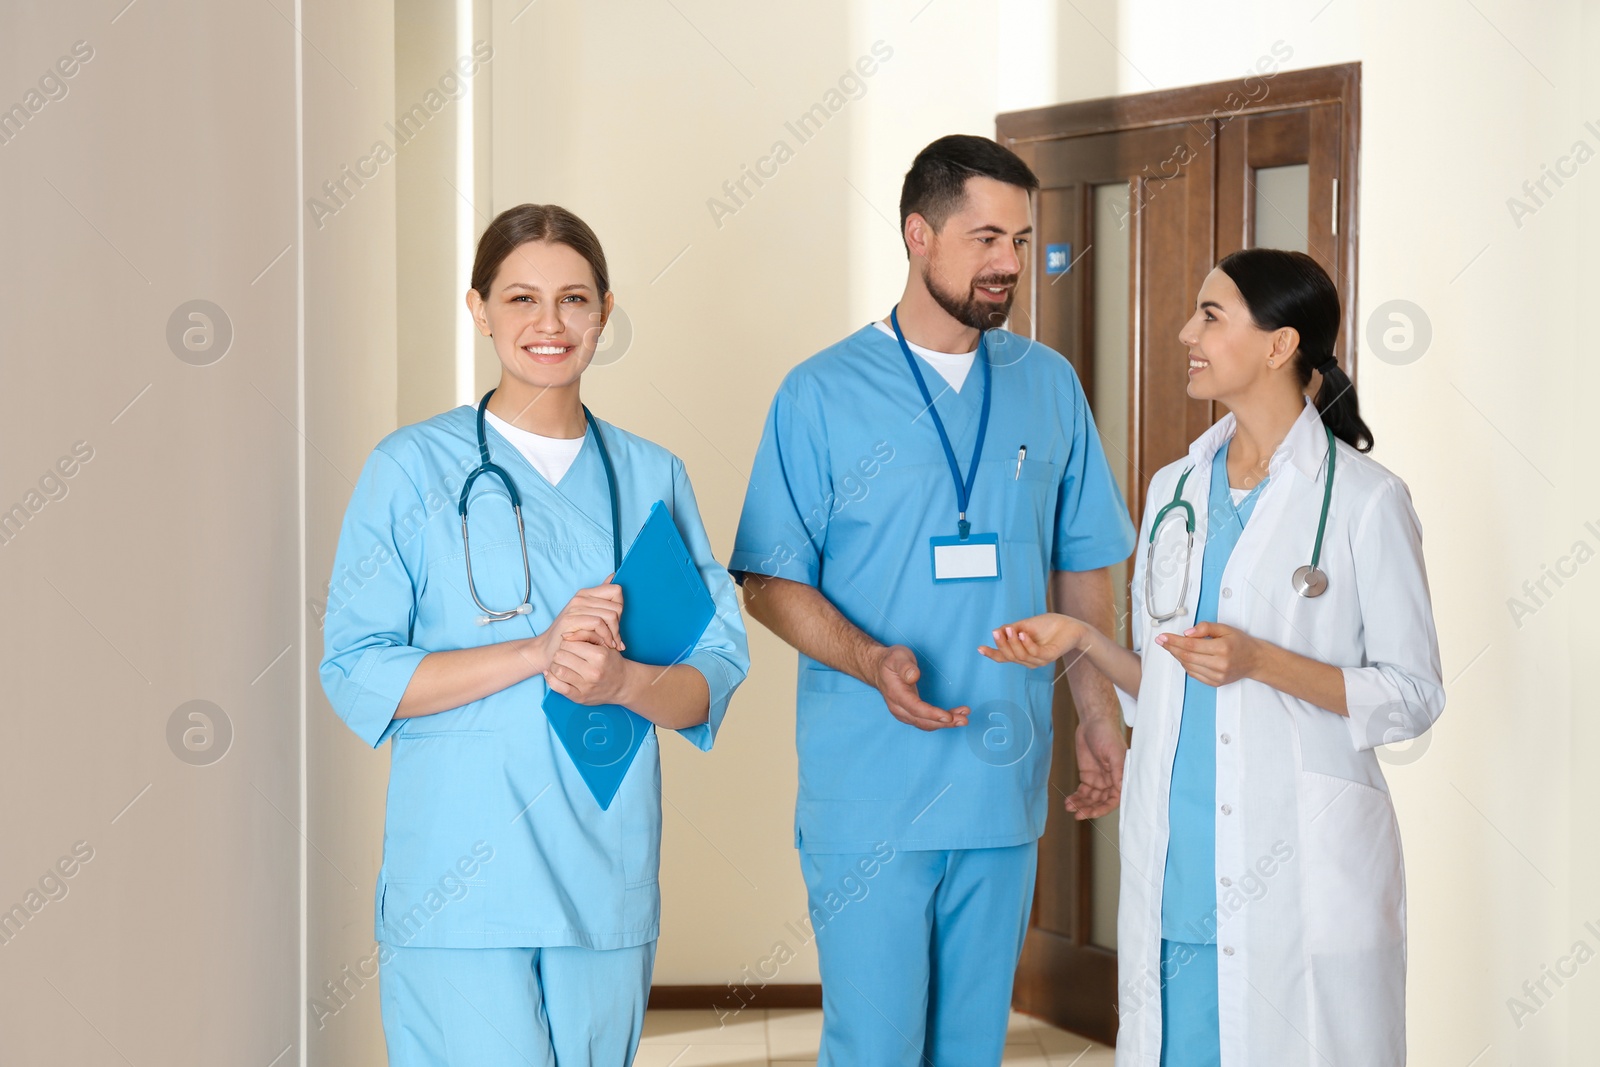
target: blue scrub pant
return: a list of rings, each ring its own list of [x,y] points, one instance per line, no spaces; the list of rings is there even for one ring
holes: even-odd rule
[[[1161,943],[1161,990],[1163,1039],[1159,1067],[1221,1067],[1218,995],[1217,945],[1176,942],[1163,939]]]
[[[961,850],[900,851],[878,864],[871,855],[800,853],[818,949],[823,991],[824,1023],[818,1067],[998,1067],[1003,1055],[1014,977],[1030,915],[1037,859],[1037,842],[1008,848]]]
[[[392,955],[379,966],[381,1011],[391,1067],[625,1067],[632,1062],[640,1037],[656,947],[654,941],[643,946],[603,951],[574,947],[478,949],[388,947]]]

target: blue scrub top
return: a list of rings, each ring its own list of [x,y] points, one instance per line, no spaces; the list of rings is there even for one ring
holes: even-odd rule
[[[1217,902],[1215,869],[1216,717],[1216,688],[1186,675],[1179,737],[1172,774],[1169,802],[1170,833],[1162,899],[1162,936],[1164,940],[1208,945],[1216,942]],[[1267,480],[1257,484],[1237,507],[1233,502],[1227,471],[1228,441],[1215,453],[1211,470],[1209,519],[1206,531],[1196,622],[1216,622],[1223,572]]]
[[[800,763],[795,845],[811,852],[868,851],[882,841],[902,850],[1005,847],[1034,841],[1042,834],[1048,809],[1053,665],[1033,670],[991,662],[976,653],[995,627],[1043,612],[1049,570],[1087,571],[1127,559],[1136,535],[1104,455],[1082,388],[1068,360],[1044,345],[999,329],[987,333],[992,372],[992,414],[968,516],[974,534],[998,534],[1001,580],[933,584],[929,538],[957,533],[957,493],[941,444],[898,342],[870,324],[796,367],[784,380],[772,404],[755,460],[729,570],[799,581],[818,588],[849,621],[882,644],[911,646],[920,661],[922,698],[940,707],[971,706],[969,726],[926,732],[893,719],[876,689],[801,654],[798,678],[796,737]],[[980,408],[983,370],[975,365],[957,393],[924,361],[922,369],[965,475],[971,460]]]
[[[541,710],[545,681],[538,675],[454,710],[398,720],[393,711],[425,654],[536,636],[578,589],[603,582],[614,567],[610,501],[602,464],[591,438],[557,486],[549,484],[491,424],[486,431],[492,459],[510,474],[521,497],[532,580],[531,614],[483,625],[467,587],[458,501],[464,477],[478,464],[474,408],[467,405],[392,433],[374,449],[353,492],[340,536],[323,627],[322,683],[334,709],[367,745],[392,741],[383,856],[376,889],[376,938],[411,947],[482,948],[573,946],[611,950],[655,941],[659,926],[660,766],[655,729],[650,727],[609,809],[602,811]],[[709,722],[679,732],[700,749],[710,748],[731,696],[749,668],[746,641],[733,583],[712,554],[683,465],[670,451],[604,422],[598,422],[617,473],[623,547],[629,545],[657,500],[664,500],[717,606],[717,614],[685,662],[705,676],[710,695]],[[514,607],[525,592],[521,546],[511,505],[497,478],[480,477],[469,499],[473,572],[480,597],[493,608]]]

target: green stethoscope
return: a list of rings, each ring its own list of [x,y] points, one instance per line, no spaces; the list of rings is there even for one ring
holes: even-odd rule
[[[1153,621],[1164,622],[1184,613],[1189,581],[1189,572],[1196,526],[1195,510],[1182,496],[1187,477],[1195,470],[1192,466],[1184,470],[1178,481],[1172,500],[1159,510],[1152,525],[1147,550],[1144,589],[1147,611]],[[1179,508],[1183,512],[1187,539],[1182,562],[1182,578],[1177,605],[1172,611],[1161,613],[1156,610],[1153,591],[1153,575],[1155,567],[1155,545],[1164,520]],[[1333,486],[1336,451],[1334,434],[1324,425],[1328,445],[1323,500],[1311,562],[1296,569],[1291,576],[1291,584],[1297,594],[1306,598],[1314,598],[1323,594],[1328,586],[1328,577],[1319,565]]]
[[[483,613],[477,620],[480,625],[504,621],[531,613],[531,571],[520,498],[514,482],[507,472],[491,460],[485,429],[486,406],[496,390],[491,389],[481,399],[476,412],[476,433],[481,463],[467,477],[458,501],[468,588],[474,602]],[[474,482],[485,475],[497,478],[501,483],[514,511],[521,551],[524,574],[524,591],[521,602],[511,609],[495,610],[484,604],[475,586],[471,562],[468,523],[468,501]],[[612,526],[613,572],[621,567],[622,554],[618,532],[620,528],[620,505],[615,470],[597,423],[587,407],[583,406],[587,432],[593,434],[606,477],[611,509]]]

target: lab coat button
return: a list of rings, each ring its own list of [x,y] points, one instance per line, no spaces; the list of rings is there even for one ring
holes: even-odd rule
[[[1226,587],[1221,591],[1224,598],[1231,598],[1231,588]]]
[[[1225,946],[1223,949],[1224,954],[1228,956],[1233,956],[1235,949],[1231,946]]]
[[[1229,734],[1225,733],[1220,735],[1221,743],[1226,744],[1231,743],[1231,738]]]
[[[1232,809],[1230,805],[1224,803],[1221,807],[1221,812],[1225,815],[1231,814]]]
[[[1231,879],[1225,876],[1220,879],[1220,883],[1223,887],[1227,887],[1231,886]]]

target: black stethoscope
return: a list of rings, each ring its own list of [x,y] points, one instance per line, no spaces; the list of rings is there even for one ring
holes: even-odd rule
[[[1183,471],[1177,483],[1173,498],[1158,511],[1152,524],[1147,549],[1144,590],[1147,612],[1154,621],[1163,622],[1184,614],[1188,585],[1188,576],[1196,526],[1194,509],[1183,497],[1184,483],[1195,468],[1191,466]],[[1155,546],[1163,521],[1172,512],[1180,508],[1184,514],[1187,542],[1184,553],[1182,572],[1183,576],[1176,609],[1159,613],[1155,606],[1152,577],[1155,569]],[[1316,537],[1310,564],[1298,567],[1291,576],[1292,587],[1300,597],[1314,598],[1322,595],[1328,587],[1328,576],[1319,566],[1334,479],[1336,448],[1334,434],[1324,425],[1328,445],[1323,497]]]
[[[492,389],[481,398],[476,414],[476,433],[481,463],[467,477],[458,502],[469,591],[476,605],[485,614],[477,620],[480,625],[506,620],[531,613],[531,572],[519,493],[509,474],[491,460],[486,437],[485,416],[487,405],[496,390]],[[524,571],[525,589],[521,604],[512,609],[496,611],[485,605],[476,590],[473,578],[468,528],[468,499],[474,482],[487,473],[500,480],[510,500],[516,518]],[[582,406],[588,432],[593,434],[606,476],[611,507],[614,571],[620,567],[622,554],[619,536],[620,524],[620,503],[614,468],[596,421],[586,406]]]

